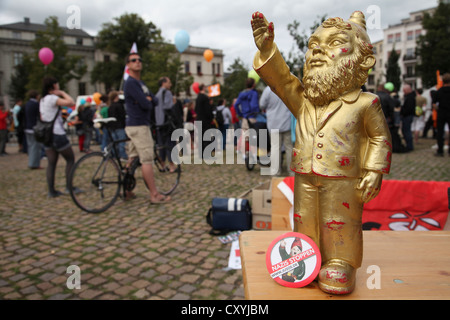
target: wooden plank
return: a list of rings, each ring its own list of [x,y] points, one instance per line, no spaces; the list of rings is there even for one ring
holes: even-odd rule
[[[315,281],[306,287],[302,288],[288,288],[280,285],[271,279],[266,268],[265,259],[266,250],[272,241],[278,236],[286,232],[281,230],[275,231],[246,231],[241,234],[240,238],[241,260],[246,299],[253,300],[298,300],[307,299],[311,300],[328,299],[366,299],[403,300],[411,299],[430,300],[445,300],[450,299],[450,231],[414,231],[408,232],[386,231],[364,231],[364,255],[362,267],[357,270],[357,281],[355,291],[349,295],[339,296],[327,294],[320,290]],[[370,280],[376,275],[368,266],[375,266],[379,268],[380,282],[380,288],[369,289],[367,283],[375,283]]]

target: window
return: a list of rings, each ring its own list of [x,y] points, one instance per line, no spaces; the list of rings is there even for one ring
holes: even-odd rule
[[[12,34],[13,35],[13,39],[21,39],[21,32],[15,31],[13,31]]]
[[[388,35],[388,43],[393,43],[394,36],[391,34],[392,35]]]
[[[13,65],[15,66],[19,65],[23,63],[23,53],[19,52],[14,52],[13,55]]]
[[[418,39],[420,37],[421,33],[422,30],[418,29],[420,30],[416,30],[415,33],[415,38]]]
[[[413,57],[414,55],[414,48],[407,48],[406,55],[409,57]]]
[[[79,82],[78,87],[79,96],[80,95],[86,95],[86,83],[82,82]]]
[[[216,65],[216,69],[217,69],[215,74],[218,76],[222,75],[221,74],[220,63],[217,63]]]
[[[374,85],[375,83],[374,79],[374,75],[369,75],[368,80],[368,85]]]
[[[76,38],[76,45],[83,45],[83,39],[81,38]]]
[[[81,57],[77,63],[76,67],[79,68],[83,68],[85,65],[86,64],[85,59],[84,57]]]
[[[212,63],[212,74],[215,75],[216,73],[215,68],[216,70],[215,66],[216,68],[216,64],[214,63]]]
[[[413,31],[408,31],[407,34],[407,40],[413,40]]]
[[[190,63],[189,61],[185,61],[184,65],[185,67],[185,72],[186,74],[190,74]]]
[[[396,33],[395,36],[395,42],[401,42],[401,33]]]
[[[110,62],[110,55],[104,55],[104,62]]]
[[[202,64],[199,60],[197,63],[197,73],[198,75],[202,75]]]
[[[414,67],[412,66],[407,66],[407,77],[413,77],[415,76],[414,71]]]

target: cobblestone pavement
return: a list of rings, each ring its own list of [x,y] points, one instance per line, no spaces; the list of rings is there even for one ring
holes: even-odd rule
[[[215,165],[183,165],[182,180],[170,203],[161,205],[149,205],[147,192],[141,179],[135,190],[138,198],[124,203],[120,198],[115,205],[103,214],[87,214],[78,209],[68,195],[48,200],[44,170],[27,170],[27,155],[17,153],[17,146],[7,145],[8,156],[0,157],[1,174],[0,181],[0,299],[92,299],[217,300],[244,299],[242,271],[227,269],[230,244],[222,244],[216,237],[209,235],[205,217],[213,197],[236,197],[260,183],[270,180],[270,176],[261,176],[258,165],[253,172],[247,171],[244,165],[233,164]],[[387,179],[450,181],[450,157],[439,158],[432,155],[436,152],[431,147],[435,141],[430,139],[421,139],[414,152],[393,155],[392,172]],[[66,269],[72,265],[79,266],[81,274],[81,289],[68,289],[66,284],[69,276]],[[64,190],[64,160],[59,158],[56,183],[59,190]],[[81,156],[74,147],[77,159]],[[46,168],[46,159],[40,164]]]

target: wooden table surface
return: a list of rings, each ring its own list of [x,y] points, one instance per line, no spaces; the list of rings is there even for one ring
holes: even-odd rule
[[[375,299],[392,300],[402,299],[437,300],[450,300],[450,231],[364,231],[364,252],[363,263],[357,272],[356,287],[352,294],[341,296],[326,294],[319,289],[316,281],[303,288],[290,288],[284,287],[272,280],[267,270],[265,260],[267,250],[271,242],[287,231],[244,231],[240,237],[240,244],[241,260],[246,300],[299,300],[306,299],[310,300],[329,299],[356,299],[371,300]],[[374,270],[379,270],[379,280],[380,288],[369,289],[368,284],[372,284],[376,274]]]

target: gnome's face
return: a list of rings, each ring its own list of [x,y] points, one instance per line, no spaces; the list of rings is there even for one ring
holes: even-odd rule
[[[317,73],[330,72],[347,59],[355,60],[354,53],[355,47],[354,42],[354,38],[349,30],[340,30],[336,28],[325,28],[321,25],[310,38],[309,43],[309,49],[306,55],[306,62],[305,69],[308,75],[313,75]]]
[[[298,246],[294,246],[291,250],[290,254],[292,255],[290,256],[294,256],[301,253],[302,252],[300,247]]]
[[[374,65],[375,60],[372,54],[372,49],[365,28],[354,22],[344,21],[340,18],[330,18],[323,23],[313,34],[310,38],[304,68],[304,75],[303,82],[305,86],[305,93],[308,98],[314,105],[319,106],[324,105],[344,94],[360,87],[364,84],[367,78],[367,71]]]

